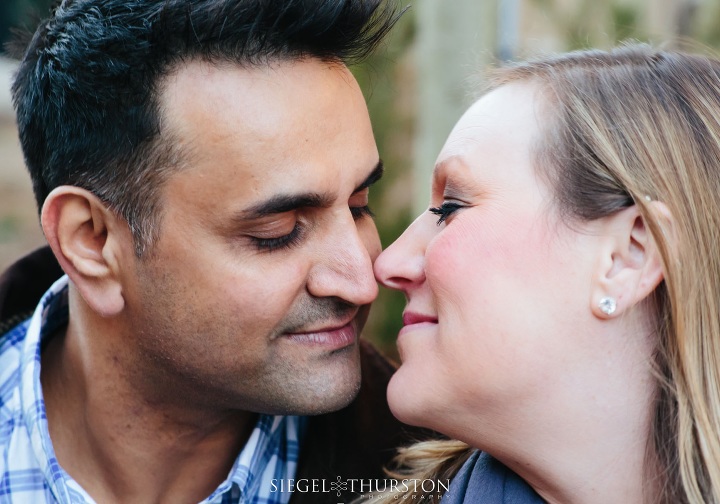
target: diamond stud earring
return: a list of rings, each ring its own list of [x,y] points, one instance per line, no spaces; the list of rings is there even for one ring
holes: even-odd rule
[[[602,297],[599,303],[599,307],[602,312],[607,315],[610,315],[614,313],[617,307],[615,299],[611,297]]]

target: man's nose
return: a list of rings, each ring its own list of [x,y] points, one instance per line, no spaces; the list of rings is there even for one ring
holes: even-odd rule
[[[324,243],[318,253],[308,279],[308,290],[314,297],[336,297],[358,306],[369,304],[377,297],[378,287],[374,277],[371,251],[380,247],[376,229],[359,229],[351,215],[349,219],[336,223],[333,230],[324,237]]]

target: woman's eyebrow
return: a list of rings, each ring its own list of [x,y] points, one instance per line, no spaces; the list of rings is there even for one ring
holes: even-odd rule
[[[432,175],[432,187],[434,191],[441,187],[449,186],[453,190],[459,191],[470,185],[467,179],[467,174],[469,167],[462,156],[458,155],[453,155],[437,163],[434,168]],[[449,177],[452,180],[448,181]]]

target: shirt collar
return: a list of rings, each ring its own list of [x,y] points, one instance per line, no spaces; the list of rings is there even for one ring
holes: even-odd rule
[[[71,495],[82,495],[89,503],[94,501],[59,465],[50,438],[40,376],[41,351],[51,336],[68,322],[68,277],[65,275],[55,282],[43,296],[30,320],[26,334],[20,367],[21,379],[21,407],[34,454],[56,499],[60,502],[73,502]],[[296,472],[299,443],[306,424],[304,417],[261,415],[249,439],[234,464],[226,480],[203,502],[215,502],[218,497],[229,491],[247,496],[257,495],[261,485],[269,485],[266,477],[269,472],[279,478],[292,478]]]
[[[44,294],[30,320],[25,338],[20,366],[20,401],[24,421],[30,437],[31,448],[54,496],[61,502],[72,502],[68,485],[70,478],[60,466],[55,455],[49,434],[47,418],[40,377],[41,351],[42,347],[57,330],[68,323],[68,276],[63,276],[52,285],[48,291]],[[72,493],[83,492],[76,483]]]
[[[251,502],[261,498],[263,502],[273,502],[288,501],[279,496],[271,496],[277,490],[271,490],[272,485],[270,476],[274,479],[291,479],[295,476],[299,454],[299,445],[306,427],[307,417],[261,415],[251,435],[234,464],[227,479],[218,488],[203,504],[211,502],[219,495],[231,490],[242,495]]]

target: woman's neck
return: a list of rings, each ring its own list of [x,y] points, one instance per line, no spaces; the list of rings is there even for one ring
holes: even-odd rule
[[[655,503],[662,484],[659,475],[664,474],[659,468],[652,441],[652,429],[658,387],[652,369],[649,347],[640,342],[623,345],[578,365],[567,364],[567,374],[554,373],[552,378],[538,377],[538,381],[512,409],[485,403],[481,412],[476,411],[472,421],[468,418],[460,420],[468,427],[460,432],[445,432],[488,452],[515,472],[532,486],[547,502],[560,504]]]

